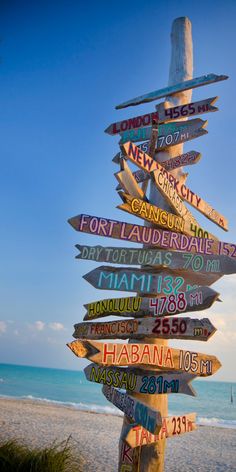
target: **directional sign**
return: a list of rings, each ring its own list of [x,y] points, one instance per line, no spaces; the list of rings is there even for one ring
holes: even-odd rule
[[[180,435],[193,431],[197,429],[196,424],[196,413],[190,413],[180,416],[174,416],[162,418],[162,427],[158,435],[154,435],[149,432],[140,425],[130,425],[126,427],[122,435],[122,439],[125,440],[128,445],[133,448],[140,446],[148,445],[158,441],[160,439],[172,437]]]
[[[132,339],[155,338],[157,337],[163,339],[185,339],[201,341],[207,341],[216,331],[216,329],[207,318],[201,319],[183,318],[185,317],[171,318],[164,317],[162,318],[140,318],[125,320],[113,321],[101,323],[102,322],[92,323],[87,322],[83,323],[74,324],[75,331],[73,334],[73,338],[88,339],[125,339],[129,338]],[[173,300],[172,304],[175,309],[175,301]]]
[[[95,288],[105,290],[114,290],[135,292],[155,295],[160,294],[168,295],[190,290],[192,288],[196,288],[200,285],[210,285],[221,277],[217,274],[186,273],[183,277],[169,270],[163,270],[146,267],[145,269],[131,268],[119,268],[111,266],[101,266],[84,275],[83,278]]]
[[[148,113],[144,115],[140,115],[132,118],[122,120],[122,121],[113,123],[104,131],[111,135],[115,135],[121,132],[124,132],[128,130],[142,128],[148,126],[152,124],[153,119],[156,119],[160,123],[167,121],[175,120],[180,118],[184,118],[201,114],[209,112],[213,112],[218,111],[218,108],[212,105],[217,101],[218,97],[213,97],[200,101],[174,107],[167,107],[166,102],[157,105],[155,112]]]
[[[201,154],[194,151],[190,151],[189,153],[183,154],[179,156],[174,157],[164,162],[160,162],[160,163],[166,170],[170,171],[182,166],[195,164],[196,163],[200,160]],[[137,183],[140,183],[146,181],[150,179],[150,174],[141,169],[138,170],[132,173]],[[125,159],[123,158],[125,157],[118,157],[116,162],[115,160],[114,162],[120,163],[121,159]],[[124,188],[120,185],[116,186],[116,190],[121,190],[119,189]],[[119,156],[122,154],[118,153]]]
[[[102,391],[105,397],[114,405],[122,411],[132,420],[143,426],[146,429],[153,434],[157,434],[160,430],[162,425],[162,420],[161,415],[159,411],[151,408],[130,395],[115,388],[110,386],[104,385]]]
[[[137,368],[135,369],[116,367],[103,367],[93,363],[87,366],[84,370],[87,380],[90,381],[127,390],[131,392],[149,394],[163,394],[180,393],[192,396],[197,396],[195,391],[190,383],[196,376],[187,373],[167,372],[162,373],[155,371],[146,371]]]
[[[201,287],[174,295],[161,296],[157,298],[139,297],[132,297],[105,299],[89,303],[84,305],[87,312],[84,317],[84,320],[90,320],[100,318],[107,316],[113,316],[132,317],[137,318],[149,316],[153,317],[172,316],[181,313],[191,312],[204,310],[212,306],[212,304],[219,298],[219,293],[206,286]]]
[[[199,152],[194,151],[190,151],[188,152],[161,162],[158,161],[162,167],[169,171],[170,171],[183,166],[195,164],[196,163],[200,161],[201,155]],[[121,159],[128,159],[127,156],[120,151],[116,154],[112,160],[114,163],[119,164]],[[133,174],[137,181],[138,182],[136,175],[143,175],[142,180],[146,176],[145,178],[150,178],[150,175],[141,169],[133,173]],[[137,147],[143,151],[143,152],[147,152],[148,147],[146,146],[145,145],[145,149],[141,149],[141,144]],[[155,167],[158,168],[158,166]],[[141,177],[140,180],[141,182]]]
[[[157,206],[122,192],[118,192],[124,203],[116,207],[120,209],[145,220],[159,227],[178,232],[188,235],[193,236],[200,233],[205,238],[217,239],[216,237],[203,230],[196,222],[192,215],[184,205],[178,206],[177,212],[183,216],[181,217],[169,212],[158,207]],[[173,198],[172,202],[176,202],[174,194],[171,194]]]
[[[163,168],[169,171],[173,170],[176,168],[188,165],[192,165],[198,163],[201,157],[201,153],[194,151],[190,151],[188,152],[183,154],[175,157],[173,157],[163,162],[160,162]]]
[[[121,171],[115,174],[115,176],[120,184],[123,190],[129,194],[133,195],[142,200],[144,199],[147,200],[145,194],[141,188],[140,188],[127,163],[124,159],[120,160]]]
[[[167,267],[171,269],[181,271],[186,270],[194,272],[208,273],[229,274],[236,273],[236,260],[233,259],[227,256],[207,255],[198,255],[177,251],[170,251],[161,249],[147,248],[111,247],[93,246],[81,245],[77,244],[76,247],[80,252],[80,254],[76,256],[77,259],[88,260],[124,265],[153,266],[162,268]]]
[[[183,199],[203,214],[212,221],[227,231],[227,220],[200,197],[183,184],[179,186],[179,181],[158,163],[145,153],[139,149],[136,145],[130,142],[123,145],[122,147],[128,158],[142,169],[150,173],[152,172],[152,175],[157,186],[160,191],[166,198],[169,193],[169,201],[173,200],[171,197],[173,190]]]
[[[143,226],[95,216],[81,214],[69,219],[68,221],[75,230],[82,232],[100,236],[109,237],[125,241],[139,243],[166,249],[183,251],[191,253],[213,255],[213,254],[222,255],[226,255],[232,258],[236,259],[236,244],[227,242],[215,241],[211,239],[187,236],[182,234],[160,229]]]
[[[182,121],[164,124],[158,126],[158,139],[156,145],[156,149],[158,150],[184,142],[188,141],[208,133],[205,129],[208,120],[195,119],[187,121]],[[135,142],[150,140],[151,136],[152,128],[151,126],[143,128],[134,129],[120,134],[121,138],[119,142],[120,145],[130,141]]]
[[[77,340],[67,344],[74,354],[79,357],[86,358],[101,365],[107,366],[111,365],[116,366],[121,366],[142,365],[170,371],[172,370],[191,373],[198,376],[207,376],[212,375],[222,366],[217,358],[211,355],[171,348],[165,345],[148,344],[140,343],[125,344],[121,343],[102,343],[97,341],[83,340]]]
[[[228,79],[228,76],[222,75],[209,74],[204,76],[203,76],[186,81],[181,82],[177,84],[169,86],[141,96],[135,98],[116,106],[116,109],[119,109],[148,102],[178,93],[182,91],[191,89],[216,82]]]

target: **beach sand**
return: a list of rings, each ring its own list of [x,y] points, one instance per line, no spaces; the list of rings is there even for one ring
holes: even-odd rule
[[[110,415],[86,412],[63,406],[47,403],[25,400],[5,399],[0,399],[0,441],[2,442],[8,439],[16,438],[24,444],[43,447],[66,440],[70,436],[70,443],[73,448],[74,454],[82,457],[83,467],[83,472],[116,472],[118,460],[118,444],[122,421],[122,417]],[[181,436],[168,439],[165,460],[165,470],[169,472],[211,472],[236,471],[236,430],[203,426],[199,426],[196,431]]]

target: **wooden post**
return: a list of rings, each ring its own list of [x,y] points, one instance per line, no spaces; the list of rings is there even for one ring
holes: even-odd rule
[[[172,49],[169,76],[169,85],[192,79],[193,65],[191,22],[187,17],[181,17],[174,20],[172,27],[171,36]],[[164,459],[166,439],[162,439],[155,443],[140,448],[138,464],[134,459],[131,469],[131,464],[127,470],[134,472],[162,472],[164,469]],[[133,395],[151,407],[158,409],[163,417],[168,417],[168,395],[150,395],[133,393]],[[192,91],[188,90],[168,97],[168,106],[173,106],[182,105],[191,101]],[[170,208],[152,181],[150,187],[150,196],[149,201],[170,212]],[[155,157],[162,162],[183,153],[183,144],[170,147],[164,152],[160,152]],[[167,340],[145,338],[141,341],[151,344],[168,344]],[[172,173],[178,178],[184,175],[181,168],[177,168]],[[126,469],[122,466],[121,449],[122,451],[122,442],[120,439],[120,456],[119,471]],[[129,421],[125,416],[121,437],[125,427]]]

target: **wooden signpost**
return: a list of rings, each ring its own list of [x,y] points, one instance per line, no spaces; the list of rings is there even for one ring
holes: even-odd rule
[[[225,230],[227,230],[227,221],[224,216],[220,214],[212,207],[200,197],[183,184],[179,186],[179,181],[158,163],[154,162],[152,158],[142,151],[132,142],[128,142],[122,146],[124,151],[129,159],[145,171],[151,173],[160,192],[166,197],[167,193],[169,193],[169,200],[171,200],[171,195],[174,189],[178,195],[192,206],[203,214],[209,219]]]
[[[162,419],[162,427],[157,435],[152,434],[139,425],[134,425],[127,426],[123,434],[123,438],[126,443],[132,448],[137,448],[138,446],[142,446],[149,445],[158,441],[164,437],[167,438],[176,436],[189,432],[196,430],[196,413],[190,413],[180,416],[173,416]]]
[[[215,333],[216,329],[207,318],[201,319],[196,319],[180,317],[180,318],[173,317],[169,318],[165,317],[159,318],[140,318],[125,320],[113,321],[101,323],[88,323],[88,322],[76,324],[74,325],[75,331],[72,337],[83,339],[113,339],[117,338],[122,339],[141,339],[145,337],[152,338],[157,337],[163,339],[185,339],[201,341],[207,341]],[[175,308],[175,303],[173,300],[173,308]]]
[[[119,268],[111,266],[101,266],[82,276],[94,287],[103,290],[128,291],[155,295],[160,294],[168,295],[190,290],[192,288],[196,288],[200,285],[210,285],[220,278],[220,275],[216,274],[212,274],[196,273],[192,274],[187,273],[181,276],[172,271],[163,269],[163,270],[146,267],[145,269],[136,269],[127,267],[123,268]]]
[[[82,214],[81,214],[69,219],[68,221],[75,230],[82,232],[100,236],[109,237],[125,241],[128,241],[154,246],[165,249],[175,250],[198,254],[217,255],[225,255],[235,259],[236,257],[236,244],[227,242],[215,241],[211,239],[199,237],[197,235],[193,237],[161,229],[123,222],[106,218]]]
[[[163,394],[180,393],[192,396],[197,396],[195,391],[190,383],[196,376],[188,373],[172,372],[165,372],[161,373],[156,371],[151,371],[145,372],[141,369],[136,368],[108,367],[103,367],[93,363],[87,366],[84,370],[87,380],[90,381],[127,390],[132,393],[132,392],[155,395],[156,394]]]
[[[156,106],[156,111],[142,115],[127,119],[125,119],[119,122],[113,123],[106,128],[105,132],[111,135],[115,135],[125,131],[133,129],[137,129],[149,126],[152,124],[153,119],[155,119],[160,123],[174,120],[182,118],[191,117],[209,112],[213,112],[218,111],[218,108],[212,105],[217,101],[218,97],[210,98],[196,102],[174,107],[167,107],[167,103],[164,102]]]
[[[105,397],[114,405],[122,411],[132,420],[143,426],[146,429],[153,434],[157,434],[160,430],[162,425],[162,419],[159,411],[152,409],[143,403],[137,400],[133,397],[115,388],[110,386],[104,385],[102,391]]]
[[[97,341],[85,340],[77,340],[67,344],[75,355],[82,358],[86,358],[100,365],[109,366],[129,366],[133,365],[138,366],[153,367],[162,370],[187,372],[199,376],[209,376],[214,374],[222,365],[217,358],[211,355],[171,348],[165,345],[135,343],[129,344],[101,343]]]
[[[226,274],[231,274],[236,273],[236,259],[221,255],[197,255],[186,252],[165,250],[161,249],[145,248],[113,247],[91,246],[77,244],[76,247],[80,252],[76,257],[78,259],[124,265],[132,265],[153,266],[162,268],[166,267],[180,271],[186,270],[196,272]]]
[[[220,81],[228,79],[228,76],[224,75],[209,74],[204,76],[203,76],[189,80],[152,92],[145,95],[140,96],[116,106],[116,109],[119,109],[140,104],[145,103],[161,98],[185,91],[191,89],[210,84]]]
[[[122,192],[118,192],[124,203],[116,207],[120,209],[152,223],[156,226],[173,231],[179,232],[188,235],[193,236],[200,233],[205,238],[217,240],[217,238],[201,228],[197,223],[193,216],[185,206],[181,202],[181,207],[179,204],[175,205],[176,201],[176,195],[173,193],[171,197],[171,206],[175,208],[176,212],[182,216],[177,216],[176,214],[170,213],[152,204]],[[169,199],[169,195],[167,192],[167,202]]]
[[[110,316],[132,317],[137,318],[149,316],[150,317],[173,316],[182,313],[198,311],[204,310],[212,306],[212,304],[219,298],[219,293],[206,286],[201,286],[195,289],[191,289],[187,292],[181,292],[175,295],[174,294],[161,296],[155,298],[141,297],[140,296],[134,297],[116,298],[100,300],[83,305],[87,311],[84,317],[84,320],[90,320]]]
[[[207,120],[194,119],[189,121],[177,122],[169,123],[158,126],[158,137],[156,145],[156,150],[158,150],[181,143],[194,139],[208,133],[208,132],[205,128],[207,124]],[[122,145],[127,142],[134,142],[132,143],[143,141],[150,140],[151,136],[152,127],[146,127],[123,132],[125,133],[120,133],[121,138],[118,144]]]
[[[168,344],[168,339],[179,339],[206,341],[215,333],[216,329],[208,318],[198,319],[182,316],[186,313],[208,309],[218,298],[220,294],[208,287],[224,274],[236,273],[236,244],[222,242],[201,228],[183,201],[188,203],[224,230],[228,230],[227,219],[186,186],[187,174],[182,172],[182,166],[196,164],[202,155],[195,151],[183,152],[183,143],[207,133],[204,128],[207,122],[197,118],[186,120],[200,114],[219,110],[214,105],[217,97],[193,102],[191,89],[227,79],[227,76],[211,74],[192,79],[192,53],[191,24],[187,18],[180,18],[174,21],[172,31],[172,55],[168,87],[127,101],[115,108],[122,108],[167,97],[166,102],[156,105],[156,111],[115,122],[105,130],[108,134],[121,136],[121,151],[112,159],[122,167],[116,174],[123,203],[118,207],[148,222],[145,226],[84,214],[80,214],[68,220],[72,227],[83,233],[143,244],[144,248],[76,245],[80,252],[78,259],[124,265],[126,267],[100,266],[84,275],[84,279],[99,289],[137,292],[136,296],[99,300],[84,305],[86,312],[84,319],[91,322],[74,324],[74,341],[67,345],[76,356],[95,362],[84,369],[86,378],[90,381],[102,384],[105,397],[125,414],[119,445],[119,472],[163,472],[166,438],[196,430],[196,413],[190,413],[179,416],[168,416],[168,394],[179,393],[194,396],[195,392],[190,383],[196,376],[203,377],[213,375],[221,366],[220,361],[214,356],[193,351],[172,348]],[[114,321],[96,322],[92,321],[109,315],[122,317]],[[140,170],[132,172],[128,165],[127,159],[138,166]],[[107,342],[106,339],[128,339],[130,342]],[[150,186],[150,195],[146,195],[148,182]],[[144,141],[137,146],[133,142]]]

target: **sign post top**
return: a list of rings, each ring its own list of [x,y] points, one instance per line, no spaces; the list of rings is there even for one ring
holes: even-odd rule
[[[183,91],[188,90],[213,83],[228,79],[228,76],[224,75],[217,75],[213,73],[196,78],[178,83],[140,96],[136,97],[114,107],[117,109],[125,108],[130,106],[134,106],[145,103],[153,101],[157,99],[172,95]]]

